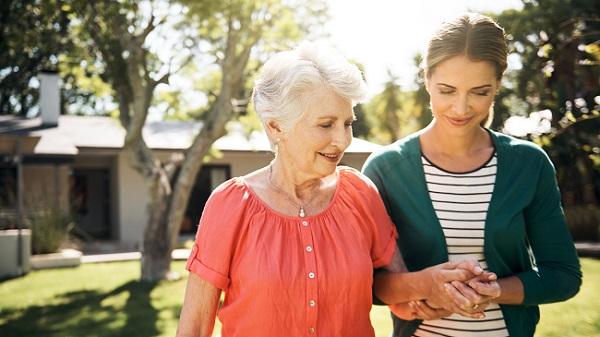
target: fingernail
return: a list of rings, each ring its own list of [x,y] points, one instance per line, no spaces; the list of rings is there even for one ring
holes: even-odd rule
[[[477,274],[478,272],[478,274],[483,272],[483,269],[481,267],[477,266],[474,268],[474,270]]]

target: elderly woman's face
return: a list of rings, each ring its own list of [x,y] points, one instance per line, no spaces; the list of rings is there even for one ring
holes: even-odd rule
[[[279,150],[285,152],[285,157],[290,159],[296,169],[312,176],[322,177],[332,174],[340,161],[346,148],[350,145],[352,138],[352,123],[354,119],[354,115],[351,102],[341,97],[328,89],[316,89],[306,94],[311,96],[307,107],[302,116],[295,126],[285,133],[285,143]]]

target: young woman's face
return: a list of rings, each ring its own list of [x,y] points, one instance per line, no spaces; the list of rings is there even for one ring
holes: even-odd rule
[[[427,80],[426,87],[430,96],[432,113],[435,120],[435,127],[441,128],[449,133],[458,135],[470,132],[475,128],[479,128],[481,123],[487,118],[495,96],[499,86],[499,82],[496,77],[496,69],[492,63],[485,61],[473,61],[462,54],[443,61],[435,67]]]
[[[302,172],[305,176],[317,178],[332,174],[340,161],[346,149],[350,144],[352,139],[352,124],[354,117],[351,101],[345,99],[328,89],[315,89],[308,94],[310,98],[303,114],[299,121],[289,130],[283,133],[282,141],[279,146],[279,154],[295,169]]]

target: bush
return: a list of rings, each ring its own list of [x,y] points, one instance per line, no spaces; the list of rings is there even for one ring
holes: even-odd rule
[[[50,208],[37,212],[28,218],[32,232],[32,250],[33,254],[44,254],[57,252],[61,245],[63,243],[68,239],[70,230],[74,227],[71,216],[52,208]]]
[[[600,207],[593,205],[578,205],[565,208],[565,216],[574,240],[577,241],[591,241],[596,242],[600,241]]]

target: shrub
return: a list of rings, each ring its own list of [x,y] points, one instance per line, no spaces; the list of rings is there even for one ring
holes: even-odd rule
[[[67,240],[69,233],[74,226],[71,216],[53,208],[49,208],[37,212],[29,217],[30,227],[32,231],[32,250],[33,254],[41,254],[57,252],[61,245],[63,243]]]
[[[578,205],[565,208],[565,212],[566,220],[569,226],[572,236],[575,241],[591,241],[598,242],[600,238],[600,207],[593,205]]]

